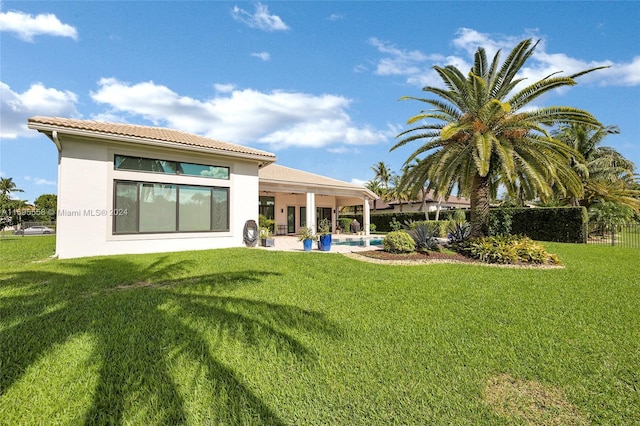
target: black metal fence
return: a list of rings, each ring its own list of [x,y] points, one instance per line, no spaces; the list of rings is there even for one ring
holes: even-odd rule
[[[613,225],[602,223],[594,223],[590,222],[588,225],[587,240],[587,244],[593,244],[614,246],[640,248],[640,223],[630,223]]]

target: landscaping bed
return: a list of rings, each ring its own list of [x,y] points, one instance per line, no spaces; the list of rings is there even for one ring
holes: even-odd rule
[[[388,252],[380,249],[378,250],[364,251],[358,252],[359,255],[383,261],[407,261],[411,262],[446,261],[450,261],[471,263],[475,261],[458,253],[452,252],[420,251],[416,251],[408,253],[396,253]]]
[[[504,264],[488,263],[466,257],[458,253],[452,252],[436,252],[432,251],[428,252],[395,253],[387,252],[383,250],[372,250],[370,251],[347,253],[345,255],[350,258],[368,262],[392,265],[417,265],[443,263],[460,263],[484,266],[489,266],[505,268],[557,269],[565,267],[560,264],[540,264],[521,262],[513,264]]]

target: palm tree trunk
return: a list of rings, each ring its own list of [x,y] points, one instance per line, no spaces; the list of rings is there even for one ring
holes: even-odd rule
[[[488,223],[489,205],[489,179],[487,176],[483,177],[476,173],[473,179],[472,183],[470,200],[471,226],[471,237],[481,237],[485,236]]]

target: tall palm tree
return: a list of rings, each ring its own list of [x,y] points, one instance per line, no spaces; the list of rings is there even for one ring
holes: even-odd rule
[[[411,195],[410,191],[406,189],[407,185],[403,181],[401,175],[394,174],[390,177],[391,185],[385,193],[385,200],[389,202],[394,201],[399,202],[400,212],[403,212],[403,204],[409,200]]]
[[[17,185],[13,181],[11,177],[7,178],[0,178],[0,195],[8,197],[11,193],[16,192],[25,192],[21,189],[17,188]]]
[[[384,195],[386,191],[386,189],[381,186],[381,182],[377,179],[375,179],[368,181],[365,185],[365,187],[381,198],[384,198]],[[376,199],[374,199],[373,202],[373,210],[375,211],[377,210],[377,206]]]
[[[634,190],[635,170],[635,164],[627,159],[612,147],[600,145],[607,136],[621,133],[617,126],[589,127],[583,125],[571,124],[563,126],[553,135],[582,154],[580,158],[571,160],[570,164],[582,179],[584,190],[583,196],[579,199],[570,200],[572,204],[584,206],[590,208],[595,202],[609,202],[626,205],[640,212],[640,191]]]
[[[378,163],[373,165],[370,169],[375,172],[374,180],[379,180],[382,184],[385,190],[389,188],[389,183],[391,179],[392,173],[391,171],[383,161],[379,161]]]
[[[479,47],[475,54],[473,67],[466,76],[454,66],[432,67],[444,82],[445,88],[425,86],[424,91],[441,98],[433,99],[402,97],[423,102],[432,108],[409,118],[408,125],[419,124],[399,134],[402,139],[390,149],[394,150],[411,142],[427,140],[407,159],[407,163],[421,157],[420,166],[412,169],[429,179],[428,188],[447,198],[456,187],[459,194],[470,198],[472,236],[485,235],[488,219],[489,199],[496,196],[499,183],[504,183],[509,191],[517,183],[528,196],[538,195],[544,199],[552,195],[554,187],[564,194],[581,194],[582,186],[578,176],[568,163],[568,158],[578,154],[570,147],[552,137],[545,127],[565,123],[580,123],[588,125],[600,125],[588,111],[567,107],[528,108],[528,104],[541,95],[557,88],[576,84],[575,78],[604,67],[593,68],[565,77],[552,74],[517,91],[516,86],[524,80],[516,75],[534,51],[537,44],[528,39],[520,42],[500,66],[500,50],[496,53],[490,65],[487,61],[485,50]]]

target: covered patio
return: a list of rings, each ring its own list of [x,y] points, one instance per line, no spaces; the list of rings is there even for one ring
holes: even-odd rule
[[[275,235],[295,235],[301,228],[310,227],[315,233],[318,225],[324,218],[329,220],[332,232],[336,232],[338,215],[341,208],[347,206],[361,206],[363,210],[363,222],[361,227],[365,234],[369,236],[370,212],[370,200],[379,199],[376,195],[365,187],[290,168],[274,164],[270,164],[259,168],[259,213],[275,221]]]

